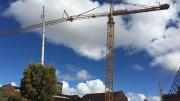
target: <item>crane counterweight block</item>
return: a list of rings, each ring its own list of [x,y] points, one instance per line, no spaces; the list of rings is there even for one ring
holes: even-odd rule
[[[164,5],[160,5],[160,10],[162,10],[169,9],[170,5],[168,4],[162,4]]]

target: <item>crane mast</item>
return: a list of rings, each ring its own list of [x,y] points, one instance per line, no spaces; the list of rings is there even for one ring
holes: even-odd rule
[[[110,7],[110,11],[108,16],[107,29],[107,37],[106,52],[106,73],[105,88],[105,101],[114,101],[114,91],[113,93],[114,85],[114,27],[115,23],[113,19],[114,5],[113,0],[109,0]]]
[[[44,54],[45,40],[45,12],[44,7],[43,5],[43,9],[42,20],[42,47],[41,51],[42,49],[41,54],[41,65],[44,65]]]

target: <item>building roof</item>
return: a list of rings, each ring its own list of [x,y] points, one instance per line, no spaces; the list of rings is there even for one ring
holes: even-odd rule
[[[71,99],[69,97],[60,95],[56,95],[58,96],[52,96],[54,97],[54,101],[69,101]]]
[[[164,94],[162,97],[162,101],[180,101],[180,94]]]
[[[8,84],[4,85],[0,88],[4,88],[10,95],[14,95],[15,94],[15,90],[13,86],[11,84]]]
[[[105,101],[105,93],[96,93],[92,94],[87,94],[81,98],[81,101]],[[114,92],[114,97],[115,101],[128,101],[127,97],[125,95],[122,91],[118,92]]]
[[[69,95],[59,94],[55,96],[54,97],[54,101],[81,101],[79,96],[77,95]]]

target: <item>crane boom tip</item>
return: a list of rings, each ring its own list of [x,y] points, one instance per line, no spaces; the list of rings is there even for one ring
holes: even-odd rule
[[[162,10],[169,9],[170,5],[168,4],[162,4],[164,5],[160,5],[160,10]]]

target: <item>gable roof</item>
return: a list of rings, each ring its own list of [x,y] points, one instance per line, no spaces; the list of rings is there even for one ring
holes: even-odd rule
[[[96,93],[92,94],[87,94],[81,98],[81,101],[105,101],[105,93]],[[115,101],[128,101],[127,97],[125,95],[122,91],[118,92],[114,92],[114,97]]]
[[[63,94],[59,94],[55,96],[54,97],[54,101],[80,101],[80,97],[77,95],[67,95]]]
[[[7,84],[1,87],[2,88],[3,88],[11,95],[15,94],[15,90],[13,86],[11,84]]]

